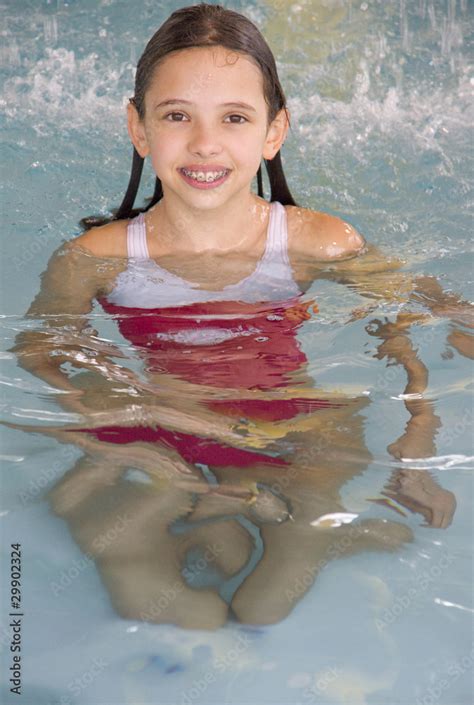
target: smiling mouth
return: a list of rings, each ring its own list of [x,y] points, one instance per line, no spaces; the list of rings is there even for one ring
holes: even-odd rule
[[[221,181],[230,173],[230,169],[225,169],[217,171],[198,171],[189,170],[185,168],[181,168],[179,171],[189,180],[197,182],[203,184],[210,184]]]

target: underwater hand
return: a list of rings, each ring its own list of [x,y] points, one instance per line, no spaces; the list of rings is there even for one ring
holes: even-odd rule
[[[447,528],[451,523],[456,507],[456,500],[453,493],[440,487],[426,471],[420,470],[407,469],[396,471],[385,486],[386,490],[381,494],[397,502],[413,512],[422,514],[425,518],[426,522],[425,526],[429,526],[433,528]]]
[[[371,336],[380,338],[386,342],[389,340],[408,332],[413,324],[429,322],[430,318],[429,314],[409,312],[405,311],[397,314],[396,320],[392,321],[387,317],[380,319],[376,318],[370,321],[365,330]],[[380,360],[387,354],[384,350],[383,354],[376,355]],[[378,349],[380,354],[381,349],[380,346]]]
[[[461,298],[456,294],[443,291],[439,283],[432,277],[419,277],[416,281],[416,288],[412,298],[428,307],[432,315],[436,317],[449,319],[453,324],[457,324],[447,338],[449,344],[456,349],[458,353],[470,359],[474,358],[473,336],[468,332],[461,329],[458,326],[474,329],[474,304]]]
[[[473,334],[459,327],[460,326],[470,329],[474,329],[474,308],[472,303],[462,301],[458,301],[453,297],[454,300],[435,304],[431,306],[431,312],[436,316],[440,318],[449,318],[453,323],[452,330],[447,337],[447,342],[461,355],[469,359],[474,359],[474,338]]]
[[[447,338],[448,343],[461,355],[469,359],[474,359],[474,336],[465,331],[463,331],[457,328],[454,328]]]
[[[431,306],[431,311],[437,318],[447,318],[455,322],[466,326],[472,329],[474,328],[474,305],[469,302],[456,302],[452,303],[436,304]]]
[[[415,289],[412,297],[414,301],[419,301],[429,309],[433,315],[442,318],[447,318],[473,328],[474,326],[474,304],[461,298],[460,296],[454,293],[444,291],[439,283],[434,277],[424,276],[419,276],[415,282]]]

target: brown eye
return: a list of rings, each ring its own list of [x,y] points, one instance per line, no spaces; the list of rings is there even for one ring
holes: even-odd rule
[[[173,122],[183,122],[185,117],[186,117],[183,113],[179,112],[171,112],[166,115],[165,118],[166,119]],[[177,115],[179,119],[174,119]]]
[[[233,114],[227,117],[231,120],[231,124],[243,124],[248,121],[246,117],[237,114]],[[237,121],[232,120],[232,118],[237,118]]]

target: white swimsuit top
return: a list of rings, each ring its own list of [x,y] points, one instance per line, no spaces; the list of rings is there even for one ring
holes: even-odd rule
[[[146,227],[143,213],[130,221],[127,230],[127,238],[128,264],[126,269],[118,275],[113,290],[107,297],[108,302],[119,306],[144,309],[172,307],[204,302],[221,301],[239,301],[249,303],[257,303],[267,301],[283,301],[302,293],[293,277],[288,255],[288,241],[286,209],[280,202],[272,202],[264,254],[251,274],[235,284],[231,284],[218,291],[205,290],[161,267],[149,256],[146,238]]]

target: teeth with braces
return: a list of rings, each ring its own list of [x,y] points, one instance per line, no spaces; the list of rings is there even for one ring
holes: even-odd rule
[[[182,169],[183,173],[189,177],[194,179],[200,182],[205,182],[209,183],[218,179],[225,175],[227,172],[227,170],[216,172],[205,172],[201,171],[195,172]]]

